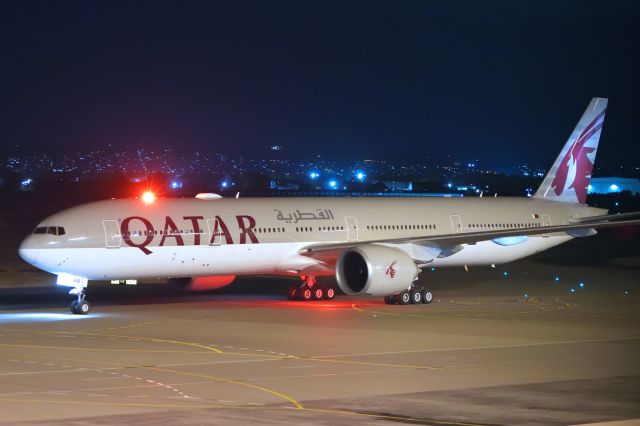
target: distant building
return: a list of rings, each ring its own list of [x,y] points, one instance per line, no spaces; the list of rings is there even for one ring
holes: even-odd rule
[[[634,195],[640,194],[640,179],[615,177],[604,177],[600,178],[592,178],[588,187],[588,194],[601,194],[618,193],[624,191],[629,191]]]
[[[403,192],[407,191],[409,192],[413,190],[413,184],[412,182],[404,181],[383,181],[382,183],[384,184],[389,191],[396,192]]]

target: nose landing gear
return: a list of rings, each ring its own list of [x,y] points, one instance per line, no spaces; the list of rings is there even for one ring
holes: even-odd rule
[[[70,309],[72,313],[76,314],[85,315],[89,313],[91,308],[89,302],[85,299],[86,295],[86,288],[82,287],[78,289],[77,287],[70,290],[69,294],[78,296],[72,301],[70,305]]]

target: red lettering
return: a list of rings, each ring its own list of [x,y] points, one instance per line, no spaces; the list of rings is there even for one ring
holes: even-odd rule
[[[128,217],[123,220],[121,224],[121,232],[124,242],[128,245],[132,247],[138,248],[142,251],[147,255],[153,253],[146,247],[151,243],[153,239],[154,232],[154,228],[150,221],[145,218],[137,216]],[[142,243],[136,243],[131,239],[130,222],[133,220],[138,220],[142,222],[146,229],[144,233],[146,237]]]
[[[205,218],[202,216],[184,216],[183,219],[191,221],[194,233],[194,245],[200,245],[200,238],[201,229],[199,225],[199,220],[203,220]]]
[[[184,246],[184,241],[174,221],[168,216],[166,216],[163,234],[162,238],[159,245],[163,246],[166,239],[170,237],[174,238],[177,246]]]
[[[233,244],[233,240],[228,228],[223,220],[218,216],[216,216],[215,219],[214,229],[213,229],[210,240],[209,245],[215,245],[220,243],[221,241],[216,242],[215,239],[217,237],[225,237],[225,244]]]
[[[253,231],[255,227],[256,223],[255,219],[251,216],[245,215],[236,216],[239,228],[240,228],[240,244],[246,244],[246,237],[248,236],[252,243],[257,243],[259,242]],[[245,224],[245,218],[249,222]]]

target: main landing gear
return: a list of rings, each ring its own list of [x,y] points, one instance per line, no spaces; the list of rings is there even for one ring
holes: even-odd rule
[[[301,276],[302,284],[289,287],[287,294],[287,298],[290,300],[313,301],[322,300],[332,300],[335,296],[335,289],[330,285],[326,285],[318,282],[314,276]]]
[[[410,289],[398,294],[384,297],[385,304],[398,304],[402,305],[415,304],[430,304],[433,300],[433,294],[432,292],[421,287],[422,288],[413,287],[413,285]]]
[[[89,313],[91,308],[89,302],[85,299],[86,295],[86,288],[84,287],[80,288],[76,287],[70,290],[69,294],[78,296],[72,301],[70,307],[71,312],[75,314],[79,314],[84,315]]]

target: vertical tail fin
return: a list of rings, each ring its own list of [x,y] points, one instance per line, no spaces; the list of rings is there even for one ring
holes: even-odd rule
[[[596,154],[608,100],[604,98],[593,98],[542,183],[536,192],[534,197],[572,203],[584,204]]]

